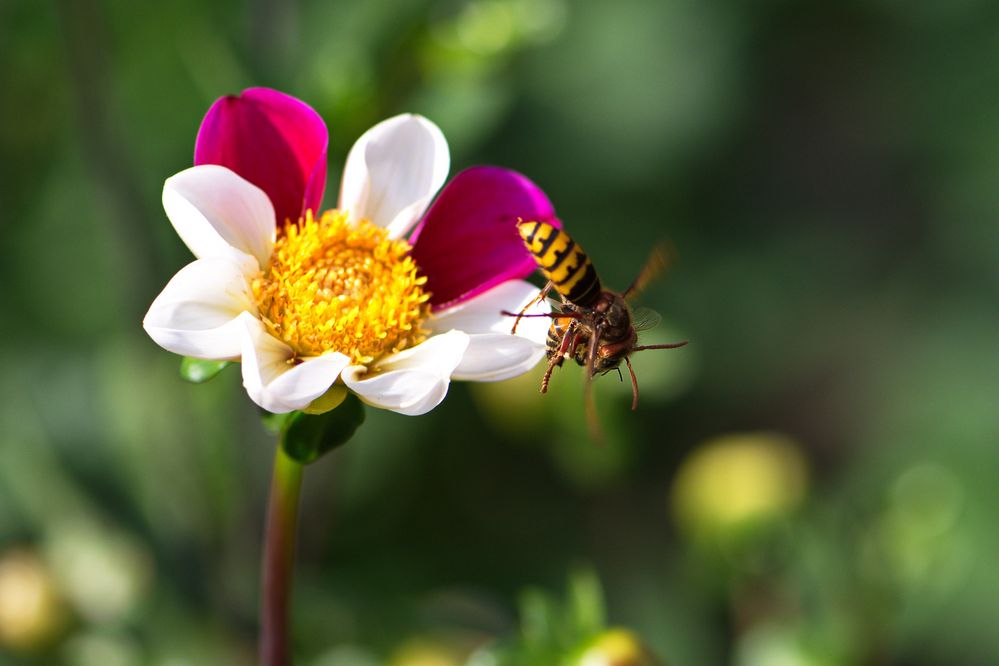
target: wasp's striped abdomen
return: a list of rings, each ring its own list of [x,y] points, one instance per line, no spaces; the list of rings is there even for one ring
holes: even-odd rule
[[[546,347],[547,357],[551,359],[559,354],[563,339],[572,323],[574,319],[567,317],[553,317],[548,331]],[[557,363],[561,366],[561,360]]]
[[[578,306],[586,307],[592,304],[602,291],[600,280],[589,258],[579,245],[565,232],[543,222],[531,221],[518,223],[518,229],[528,249],[534,257],[542,272],[553,284],[554,289],[568,301]]]

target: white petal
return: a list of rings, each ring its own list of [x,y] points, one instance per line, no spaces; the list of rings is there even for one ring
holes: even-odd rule
[[[545,347],[517,335],[501,334],[470,334],[469,344],[459,364],[454,370],[452,378],[457,380],[480,381],[500,381],[520,375],[532,369],[545,355]]]
[[[267,266],[272,251],[276,232],[274,208],[267,195],[260,189],[225,167],[214,165],[200,165],[185,170],[165,180],[163,194],[163,206],[177,233],[196,257],[203,258],[225,254],[233,248],[255,257],[261,266]]]
[[[143,321],[143,327],[157,344],[174,353],[206,359],[225,359],[238,358],[242,348],[240,328],[236,318],[243,312],[248,312],[251,317],[256,316],[257,310],[247,279],[247,273],[256,270],[256,262],[251,256],[241,255],[242,263],[221,257],[197,260],[181,269],[170,281],[152,304]]]
[[[419,345],[390,356],[379,363],[377,369],[369,374],[364,366],[351,366],[345,369],[341,376],[346,386],[357,394],[367,404],[407,415],[419,415],[428,412],[440,403],[447,393],[451,374],[461,359],[468,344],[468,336],[458,330],[434,336]]]
[[[327,391],[351,360],[345,355],[333,352],[317,357],[307,358],[296,364],[288,363],[293,356],[292,349],[266,332],[262,323],[249,315],[244,315],[240,317],[242,325],[242,373],[244,386],[251,399],[262,408],[274,413],[284,413],[304,408]]]
[[[399,238],[406,234],[423,213],[435,193],[443,184],[447,175],[450,161],[447,143],[441,131],[434,123],[419,115],[403,114],[386,120],[369,129],[353,146],[347,158],[341,188],[339,209],[348,211],[352,220],[365,219],[388,229],[390,237]]]
[[[505,311],[518,313],[538,296],[539,289],[526,281],[509,280],[463,303],[434,315],[428,323],[432,331],[461,330],[468,333],[510,333],[516,318],[501,313]],[[522,317],[517,326],[516,335],[544,345],[551,319],[544,317]],[[547,299],[533,305],[525,314],[548,314],[551,310]]]
[[[453,373],[453,379],[481,381],[498,381],[519,375],[533,368],[544,355],[547,335],[551,320],[546,317],[521,318],[515,335],[509,335],[516,317],[500,314],[503,310],[518,313],[538,296],[539,290],[528,282],[513,280],[501,284],[469,301],[436,315],[428,324],[435,331],[457,329],[469,333],[469,344],[461,361]],[[551,311],[548,301],[541,301],[530,308],[524,314],[544,314]]]

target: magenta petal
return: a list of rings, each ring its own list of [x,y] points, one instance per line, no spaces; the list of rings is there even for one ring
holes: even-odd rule
[[[525,247],[516,227],[518,219],[543,221],[561,228],[550,201],[540,188],[520,173],[498,167],[480,166],[462,171],[447,184],[411,236],[412,255],[427,281],[433,308],[439,310],[468,299],[506,280],[525,277],[537,268],[536,263]]]
[[[308,209],[319,210],[326,180],[328,136],[326,125],[317,112],[300,100],[275,90],[264,88],[250,88],[241,94],[222,97],[213,104],[203,120],[197,136],[194,161],[196,165],[215,164],[227,167],[266,192],[274,206],[279,226],[289,219],[296,220]]]

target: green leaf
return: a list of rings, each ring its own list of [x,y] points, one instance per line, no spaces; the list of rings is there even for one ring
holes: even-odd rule
[[[572,570],[569,578],[568,601],[568,609],[574,633],[580,637],[591,636],[603,630],[606,626],[605,605],[602,587],[598,578],[591,568],[577,567]]]
[[[521,634],[525,644],[546,648],[559,644],[561,637],[562,616],[563,612],[559,603],[549,595],[541,590],[532,587],[522,592],[519,603],[521,619]]]
[[[203,383],[213,378],[226,367],[232,363],[229,361],[222,361],[206,360],[189,357],[183,357],[180,367],[180,373],[183,379],[192,383]]]
[[[307,464],[313,462],[329,451],[347,442],[363,422],[365,417],[363,403],[353,394],[349,394],[337,408],[319,415],[312,415],[301,412],[293,412],[288,414],[281,427],[281,444],[288,456],[301,464]]]

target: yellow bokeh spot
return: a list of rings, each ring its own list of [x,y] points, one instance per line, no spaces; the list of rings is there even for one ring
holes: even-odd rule
[[[674,484],[672,498],[674,514],[681,529],[695,536],[724,533],[790,511],[800,504],[806,492],[808,479],[807,467],[803,455],[791,440],[781,435],[770,433],[757,433],[724,436],[710,441],[695,449],[681,465]]]
[[[647,651],[640,640],[632,631],[621,628],[611,628],[598,635],[585,649],[577,662],[577,666],[656,666],[660,663]]]
[[[50,572],[37,555],[25,550],[12,550],[0,557],[0,644],[16,650],[29,650],[43,646],[57,633],[64,623],[65,613]]]
[[[276,241],[270,264],[252,283],[261,318],[272,335],[288,344],[298,356],[316,356],[329,351],[345,353],[357,364],[367,364],[382,356],[418,344],[427,336],[421,325],[429,313],[429,293],[422,290],[427,278],[418,275],[416,264],[409,255],[411,247],[406,241],[389,239],[387,231],[367,221],[350,222],[342,211],[328,211],[316,220],[310,212],[297,223],[288,225]]]
[[[460,666],[465,663],[464,651],[445,643],[423,638],[415,638],[407,641],[396,650],[389,662],[390,666]]]

